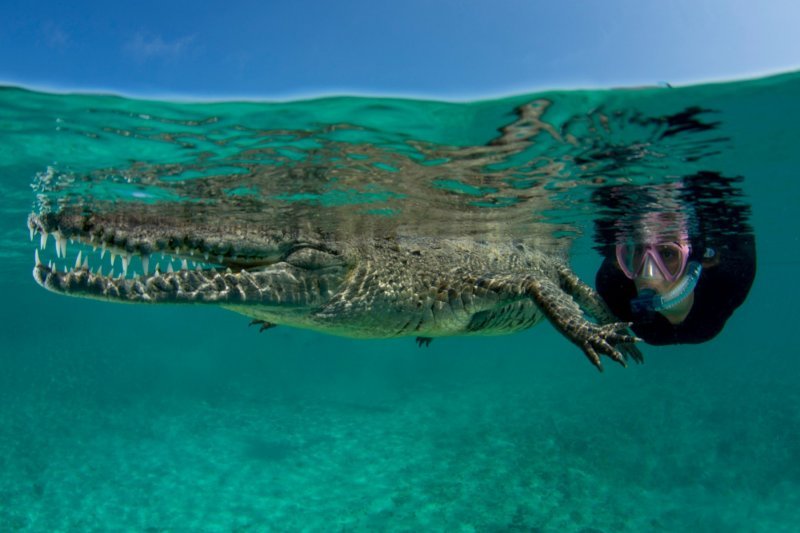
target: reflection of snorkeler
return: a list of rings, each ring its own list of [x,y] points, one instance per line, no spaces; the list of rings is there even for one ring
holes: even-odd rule
[[[633,322],[632,330],[647,342],[654,344],[700,343],[715,337],[736,308],[745,300],[755,276],[755,245],[753,235],[745,230],[742,216],[737,217],[738,227],[731,225],[731,212],[742,215],[747,210],[721,202],[694,205],[691,211],[696,213],[699,228],[698,237],[690,238],[684,213],[675,210],[659,211],[637,214],[633,230],[617,232],[613,244],[606,242],[606,257],[597,274],[596,280],[597,290],[620,320]],[[694,195],[691,188],[674,188],[690,198],[708,198],[708,195]],[[714,185],[719,186],[720,175],[706,173],[699,178],[714,178]],[[725,217],[714,217],[714,213],[724,213]],[[694,182],[709,184],[707,179]]]

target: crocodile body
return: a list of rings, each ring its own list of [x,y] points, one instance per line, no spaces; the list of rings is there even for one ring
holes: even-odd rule
[[[509,334],[526,329],[546,318],[599,367],[602,353],[623,364],[627,355],[639,360],[641,354],[630,344],[636,340],[624,331],[628,325],[616,322],[595,291],[580,281],[563,258],[540,252],[524,243],[432,238],[369,238],[345,242],[333,242],[296,232],[251,232],[249,237],[232,233],[226,238],[225,227],[193,235],[183,228],[158,232],[139,211],[132,225],[118,213],[111,217],[65,211],[30,216],[28,223],[32,236],[39,235],[40,246],[54,239],[56,249],[66,257],[67,239],[117,252],[126,266],[135,256],[144,257],[148,273],[132,278],[113,276],[90,270],[87,260],[64,273],[37,260],[33,273],[37,283],[48,289],[63,294],[122,302],[215,304],[265,322],[299,327],[354,338],[430,337]],[[150,271],[149,264],[158,255],[172,255],[172,260],[210,256],[214,266]]]

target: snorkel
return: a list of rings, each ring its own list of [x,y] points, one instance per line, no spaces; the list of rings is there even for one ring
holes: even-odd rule
[[[688,263],[685,274],[679,283],[665,294],[660,295],[655,291],[651,289],[644,289],[635,297],[631,301],[631,310],[637,314],[645,314],[667,310],[671,309],[680,303],[694,291],[702,271],[702,265],[698,262],[692,261]]]

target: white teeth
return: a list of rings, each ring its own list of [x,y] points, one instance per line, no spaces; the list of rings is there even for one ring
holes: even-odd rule
[[[40,239],[40,247],[43,251],[44,250],[46,249],[48,233],[43,231],[41,234]]]
[[[35,249],[35,265],[40,265],[41,263],[38,252],[38,249]]]
[[[180,255],[180,247],[176,247],[175,250],[175,254],[176,256]]]
[[[81,268],[87,271],[89,270],[88,257],[85,257]]]
[[[102,265],[98,266],[96,271],[95,274],[97,276],[102,276]]]
[[[63,237],[62,237],[60,232],[56,231],[53,235],[55,241],[56,247],[56,253],[58,258],[62,257],[61,256],[61,244]]]
[[[144,274],[146,277],[149,273],[149,255],[144,254],[141,256],[141,260]]]
[[[112,268],[112,270],[115,262],[116,256],[116,255],[117,254],[112,251],[110,253],[110,260]]]
[[[101,251],[100,258],[103,259],[107,251],[105,243],[103,243],[101,247]]]
[[[226,268],[226,273],[229,274],[233,273],[232,272],[231,268],[229,267]]]
[[[51,259],[48,263],[48,267],[52,272],[53,268],[53,263]]]
[[[55,232],[54,237],[56,238],[57,248],[58,246],[57,254],[59,257],[66,258],[67,256],[67,239],[59,232]],[[60,255],[58,254],[60,250]]]
[[[121,256],[122,264],[122,272],[123,276],[126,276],[130,260],[130,255],[124,255],[126,256]]]
[[[171,262],[169,263],[168,264],[167,271],[168,273],[172,273],[174,272],[173,267]]]
[[[29,226],[29,230],[30,240],[32,243],[35,233],[35,231],[33,226]]]
[[[207,251],[204,255],[204,258],[207,263],[209,259],[209,254]]]
[[[74,269],[78,269],[80,267],[81,263],[82,255],[82,251],[79,251],[78,255],[77,255],[74,267]]]
[[[181,270],[186,270],[188,269],[187,260],[185,259],[183,259],[181,263]]]

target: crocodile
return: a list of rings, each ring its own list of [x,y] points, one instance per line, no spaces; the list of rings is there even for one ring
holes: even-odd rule
[[[68,239],[121,255],[125,270],[134,256],[138,256],[145,273],[132,279],[90,270],[87,259],[78,256],[75,267],[63,272],[40,261],[37,249],[33,277],[42,287],[61,294],[121,302],[214,304],[267,323],[294,326],[354,338],[387,338],[409,336],[428,338],[461,335],[498,335],[523,331],[546,318],[568,339],[578,346],[598,369],[602,369],[600,354],[624,365],[628,355],[639,361],[642,355],[631,343],[639,340],[625,332],[630,324],[617,322],[594,290],[578,278],[565,261],[520,242],[464,239],[371,237],[338,242],[300,231],[244,230],[221,226],[192,228],[164,226],[164,214],[148,214],[140,207],[134,216],[96,214],[67,209],[28,216],[28,226],[32,236],[38,235],[42,249],[53,239],[60,256],[66,256]],[[184,268],[149,271],[150,257],[158,253],[182,259]],[[199,261],[195,269],[188,268],[187,258]],[[213,266],[200,265],[207,256]]]
[[[572,271],[564,253],[554,253],[530,240],[502,234],[458,237],[429,234],[406,234],[396,231],[357,231],[344,236],[323,231],[320,224],[288,219],[282,227],[279,215],[267,222],[250,222],[226,212],[224,205],[211,203],[183,206],[122,202],[105,206],[63,206],[31,213],[27,220],[31,238],[40,237],[32,276],[39,285],[56,293],[115,302],[216,305],[247,316],[264,326],[285,325],[353,338],[417,337],[420,346],[435,337],[509,334],[528,329],[546,318],[560,333],[579,348],[596,368],[602,371],[601,355],[625,366],[628,359],[643,360],[627,324],[617,321],[598,294]],[[40,260],[39,250],[45,249],[52,240],[58,257],[67,257],[67,242],[77,242],[81,248],[73,267],[59,270],[54,263]],[[117,256],[122,264],[122,274],[89,269],[88,248],[101,248],[100,256],[110,252],[112,267]],[[499,151],[519,141],[521,128],[532,121],[523,115],[515,128],[504,128],[502,137],[491,144]],[[129,265],[135,258],[143,273],[131,278],[126,276]]]

